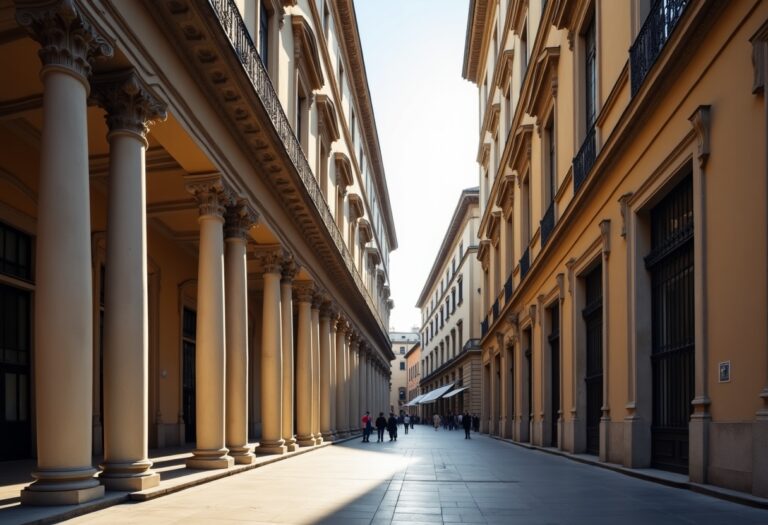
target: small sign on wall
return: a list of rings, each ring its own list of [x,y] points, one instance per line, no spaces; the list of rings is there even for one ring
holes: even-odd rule
[[[719,374],[719,382],[722,383],[730,382],[731,378],[731,362],[729,361],[719,362],[718,368]]]

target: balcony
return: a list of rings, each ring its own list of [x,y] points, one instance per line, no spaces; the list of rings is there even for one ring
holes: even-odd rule
[[[555,222],[555,202],[553,200],[548,207],[540,223],[540,228],[541,244],[542,248],[545,246],[554,228]]]
[[[524,253],[519,262],[520,270],[521,282],[525,278],[530,268],[530,249],[531,248],[527,247]]]
[[[581,147],[573,161],[573,172],[574,194],[576,194],[581,186],[587,178],[594,164],[596,157],[595,125],[593,124],[590,128]]]
[[[650,71],[688,5],[690,4],[690,0],[656,0],[653,5],[638,35],[630,49],[631,85],[631,91],[632,97],[638,92],[645,78]]]
[[[504,292],[505,304],[509,301],[512,295],[512,275],[510,274],[505,284],[504,288]]]

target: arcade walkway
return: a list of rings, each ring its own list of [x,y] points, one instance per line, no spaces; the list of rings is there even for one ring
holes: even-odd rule
[[[406,435],[401,431],[397,442],[363,444],[356,440],[303,455],[143,503],[126,503],[77,518],[69,523],[120,525],[134,523],[182,523],[186,525],[209,523],[321,523],[336,524],[421,523],[586,524],[759,524],[768,523],[768,510],[760,510],[683,490],[667,487],[477,435],[464,441],[462,431],[436,431],[421,425]]]

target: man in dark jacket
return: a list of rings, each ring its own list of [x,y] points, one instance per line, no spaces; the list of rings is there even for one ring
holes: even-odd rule
[[[467,411],[462,418],[462,423],[465,433],[465,439],[471,439],[470,435],[472,424],[472,418]]]
[[[387,423],[387,427],[390,437],[390,441],[396,441],[397,437],[397,429],[398,423],[396,418],[393,413],[391,413]]]
[[[381,412],[376,420],[375,424],[377,431],[377,442],[382,442],[384,435],[384,431],[387,426],[387,420],[384,416],[383,412]]]

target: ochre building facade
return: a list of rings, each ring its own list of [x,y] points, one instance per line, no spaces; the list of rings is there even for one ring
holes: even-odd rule
[[[253,462],[253,454],[280,454],[357,432],[361,407],[384,410],[388,403],[389,360],[389,253],[397,244],[352,0],[76,1],[0,2],[0,59],[9,74],[0,90],[0,302],[1,460],[36,457],[35,480],[21,492],[22,504],[74,504],[101,497],[105,490],[139,490],[158,484],[147,448],[194,445],[187,467],[219,469]],[[99,468],[92,465],[92,454],[105,457]]]
[[[403,409],[403,405],[408,403],[407,393],[408,388],[407,355],[415,345],[419,343],[419,332],[390,332],[389,336],[392,343],[392,351],[395,358],[390,364],[391,371],[390,380],[390,411],[398,416]]]
[[[422,344],[420,385],[423,398],[416,398],[422,417],[429,419],[436,413],[442,416],[462,412],[479,413],[481,397],[481,375],[479,327],[481,315],[481,269],[477,257],[477,236],[479,221],[479,189],[476,187],[462,190],[442,243],[416,305],[421,311],[422,318],[421,337]]]
[[[609,0],[473,0],[469,9],[463,76],[478,85],[480,104],[480,195],[479,258],[483,267],[482,345],[483,381],[482,431],[513,440],[580,454],[632,468],[653,467],[685,474],[691,479],[768,497],[768,242],[767,112],[765,99],[768,4],[759,1]]]

